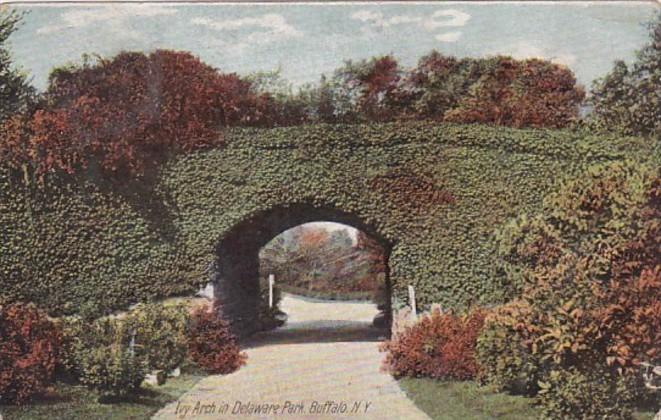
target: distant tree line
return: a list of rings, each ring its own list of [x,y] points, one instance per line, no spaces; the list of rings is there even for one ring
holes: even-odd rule
[[[394,56],[388,55],[357,61],[347,61],[330,76],[322,76],[319,84],[305,86],[296,93],[286,91],[276,95],[282,121],[273,121],[287,126],[308,122],[338,123],[381,122],[400,120],[427,120],[504,125],[515,127],[565,127],[578,118],[579,107],[585,96],[583,89],[577,85],[573,72],[568,68],[540,59],[517,60],[503,56],[484,58],[456,58],[433,51],[420,59],[415,67],[407,69],[401,67]],[[261,92],[272,93],[268,89],[272,84],[258,84]]]
[[[260,251],[260,276],[264,278],[273,273],[279,286],[292,286],[298,291],[306,291],[312,294],[319,293],[330,293],[340,295],[361,292],[378,293],[385,285],[385,258],[383,248],[370,237],[359,231],[354,241],[347,229],[329,230],[323,227],[301,225],[275,238]]]

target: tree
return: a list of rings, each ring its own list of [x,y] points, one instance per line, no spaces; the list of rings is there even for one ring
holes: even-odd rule
[[[314,113],[314,100],[313,95],[314,89],[307,85],[299,87],[296,91],[291,83],[282,77],[280,68],[273,71],[257,72],[250,75],[245,79],[251,83],[251,89],[253,93],[265,101],[265,113],[268,126],[291,126],[304,124],[308,122]]]
[[[590,101],[594,108],[592,120],[598,125],[610,129],[617,129],[627,134],[659,137],[661,133],[661,70],[661,12],[657,12],[655,19],[649,24],[650,42],[637,52],[635,63],[630,67],[620,60],[616,61],[611,72],[593,84]]]
[[[149,54],[125,51],[110,59],[100,58],[95,62],[86,61],[81,65],[55,69],[51,74],[43,105],[32,117],[27,128],[27,141],[20,145],[21,150],[26,149],[39,174],[59,170],[71,173],[90,167],[98,167],[107,174],[141,174],[147,165],[170,153],[186,152],[222,143],[220,128],[239,125],[269,125],[268,98],[251,92],[251,83],[233,74],[224,74],[205,64],[189,53],[164,50],[158,50]]]
[[[23,15],[13,11],[0,10],[0,125],[4,122],[11,116],[18,113],[26,111],[34,100],[35,96],[35,89],[29,85],[26,74],[17,69],[12,62],[11,53],[9,49],[8,42],[12,33],[14,33],[20,24]]]
[[[468,58],[458,59],[452,56],[446,56],[434,50],[419,60],[418,64],[407,73],[400,88],[400,95],[408,98],[402,102],[411,104],[407,109],[403,110],[408,117],[419,119],[425,119],[442,120],[445,112],[455,107],[460,99],[467,94],[469,88],[480,76],[484,61]]]
[[[471,85],[468,93],[459,100],[457,107],[446,112],[443,118],[447,121],[466,123],[478,123],[500,125],[515,127],[565,127],[578,118],[579,107],[585,96],[583,89],[576,85],[576,80],[572,72],[568,68],[539,59],[515,60],[510,57],[499,56],[486,60],[487,68],[477,81]]]
[[[330,82],[322,86],[322,92],[326,95],[330,94],[334,108],[333,116],[336,121],[347,122],[353,122],[362,120],[373,121],[387,121],[395,118],[397,105],[395,95],[401,76],[401,71],[395,58],[390,55],[386,55],[356,62],[347,60],[342,67],[336,69]],[[328,110],[323,114],[328,116]]]
[[[376,292],[378,288],[383,286],[381,276],[385,270],[385,261],[383,248],[375,241],[359,231],[356,245],[347,229],[329,231],[319,226],[299,226],[275,238],[260,251],[260,270],[263,277],[273,273],[279,279],[279,283],[303,289],[334,293],[353,292]]]

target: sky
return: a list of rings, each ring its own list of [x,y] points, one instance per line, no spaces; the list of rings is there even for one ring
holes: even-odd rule
[[[84,53],[111,56],[123,50],[149,51],[160,48],[191,51],[205,62],[223,71],[246,75],[253,72],[279,70],[281,75],[296,85],[318,81],[322,73],[329,74],[347,59],[355,60],[383,54],[394,54],[404,66],[413,66],[420,57],[433,49],[456,56],[483,56],[506,54],[517,58],[541,57],[569,66],[575,73],[580,83],[588,87],[593,80],[607,73],[616,58],[631,62],[635,53],[648,39],[645,25],[659,8],[654,2],[562,3],[445,2],[441,3],[350,3],[228,4],[132,4],[128,3],[75,5],[15,4],[10,7],[28,12],[20,29],[9,38],[16,64],[32,75],[33,85],[45,89],[49,72],[53,67],[79,62]]]

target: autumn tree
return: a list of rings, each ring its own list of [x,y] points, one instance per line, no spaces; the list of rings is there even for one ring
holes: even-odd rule
[[[268,125],[268,97],[253,93],[250,82],[232,74],[223,74],[189,53],[159,50],[149,54],[130,52],[121,53],[111,59],[99,58],[93,62],[87,60],[81,65],[55,69],[50,75],[48,88],[44,95],[44,105],[35,112],[24,131],[24,142],[19,149],[27,151],[39,174],[57,170],[72,173],[86,168],[97,167],[107,173],[116,174],[125,173],[133,175],[142,173],[147,165],[170,153],[186,152],[222,143],[221,127],[241,125]]]
[[[481,340],[480,351],[486,376],[501,387],[510,390],[520,388],[523,382],[528,392],[537,393],[549,417],[562,418],[568,413],[592,413],[584,418],[602,417],[606,414],[621,416],[629,412],[635,401],[646,396],[640,386],[640,362],[661,363],[661,196],[661,173],[658,168],[648,168],[632,162],[606,164],[591,168],[582,177],[564,183],[559,191],[546,198],[543,213],[533,217],[521,216],[500,230],[497,237],[504,286],[513,288],[513,301],[498,310],[488,322],[487,332]],[[584,406],[578,398],[563,402],[568,394],[596,389],[611,393],[608,400],[595,400]]]
[[[376,292],[383,280],[381,277],[385,270],[384,251],[377,241],[358,231],[356,244],[346,229],[330,231],[318,226],[299,226],[275,238],[260,251],[260,270],[263,277],[273,274],[279,279],[279,283],[312,291],[319,291],[329,293],[358,292]]]
[[[498,56],[487,60],[487,68],[477,81],[471,85],[467,94],[459,100],[457,106],[445,113],[444,120],[452,122],[493,124],[515,127],[565,127],[578,118],[579,107],[585,96],[583,89],[576,85],[576,80],[572,72],[568,68],[539,59],[515,60],[510,57]]]
[[[637,52],[636,60],[630,67],[621,60],[616,61],[610,73],[595,82],[592,87],[590,100],[594,108],[593,121],[599,125],[608,129],[617,129],[627,134],[660,137],[661,131],[661,11],[651,23],[649,28],[650,38],[649,43]]]

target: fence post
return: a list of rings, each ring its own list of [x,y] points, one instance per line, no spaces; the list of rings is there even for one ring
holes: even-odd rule
[[[417,319],[417,311],[414,286],[410,285],[408,286],[409,302],[411,307],[411,311],[414,318],[415,319]]]
[[[270,274],[269,277],[269,308],[272,308],[273,306],[273,288],[275,279],[273,274]]]

